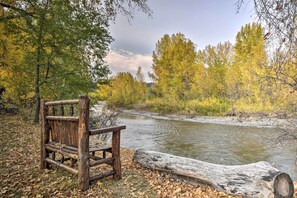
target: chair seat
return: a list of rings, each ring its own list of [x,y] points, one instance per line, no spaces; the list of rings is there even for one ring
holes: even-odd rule
[[[62,154],[71,155],[78,155],[78,148],[65,145],[66,144],[62,144],[55,142],[50,142],[46,144],[45,143],[45,148],[48,150]],[[90,146],[89,151],[91,153],[93,153],[99,151],[103,151],[112,152],[112,147],[108,145],[104,144],[100,145],[96,145]]]

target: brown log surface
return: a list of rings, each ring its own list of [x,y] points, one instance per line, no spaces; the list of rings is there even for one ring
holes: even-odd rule
[[[70,172],[74,174],[78,174],[78,170],[69,166],[66,165],[62,163],[60,163],[56,161],[49,158],[46,158],[45,161],[54,165],[65,169]]]
[[[72,121],[76,122],[79,121],[79,117],[67,116],[46,116],[47,121],[48,120],[55,121]]]
[[[121,169],[120,152],[120,131],[113,131],[112,138],[112,157],[114,158],[113,167],[114,172],[115,170],[114,178],[117,179],[121,179],[122,177]]]
[[[79,100],[75,99],[77,100],[66,100],[54,101],[46,102],[45,104],[46,106],[57,105],[72,104],[78,104],[79,102]]]
[[[45,119],[48,114],[48,107],[45,105],[46,101],[47,100],[41,100],[41,127],[41,147],[40,164],[41,162],[40,167],[42,169],[48,168],[48,165],[46,161],[45,160],[49,155],[45,147],[45,143],[46,144],[49,142],[50,138],[50,127],[48,121]]]
[[[110,127],[102,128],[90,130],[90,135],[95,135],[105,133],[116,131],[122,130],[127,128],[126,127],[125,125],[118,125],[120,126],[116,126]]]
[[[113,163],[114,159],[115,158],[110,157],[112,158],[108,158],[97,160],[91,163],[90,166],[91,167],[97,166],[103,164],[108,164],[109,165]]]
[[[89,156],[89,122],[89,108],[90,100],[88,96],[80,96],[79,99],[79,117],[78,140],[78,172],[78,184],[80,191],[84,191],[88,189],[90,184],[89,180],[89,176],[90,160],[88,154]]]
[[[115,172],[113,171],[108,171],[110,172],[106,172],[98,175],[93,176],[90,178],[90,182],[95,182],[96,181],[104,178],[115,174]]]

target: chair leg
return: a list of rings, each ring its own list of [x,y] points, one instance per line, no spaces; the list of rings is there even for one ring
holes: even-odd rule
[[[76,159],[71,159],[71,167],[75,167],[74,166],[77,161]]]
[[[89,108],[90,100],[88,96],[80,96],[79,99],[79,116],[78,137],[78,186],[81,191],[85,191],[89,188],[90,184],[90,176],[89,171],[90,167],[89,150],[89,127],[88,129],[89,121]]]
[[[55,152],[53,152],[52,155],[52,159],[55,160]]]
[[[120,151],[120,131],[114,131],[112,137],[112,156],[114,159],[113,165],[113,169],[115,173],[113,177],[115,178],[113,179],[121,179],[122,175],[121,170]]]

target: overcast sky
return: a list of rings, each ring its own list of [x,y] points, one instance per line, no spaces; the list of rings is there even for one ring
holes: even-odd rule
[[[126,16],[118,16],[114,24],[111,24],[110,33],[115,40],[111,45],[110,52],[105,60],[114,75],[118,72],[127,72],[136,73],[138,66],[141,66],[144,72],[146,81],[150,81],[147,75],[147,71],[151,71],[152,59],[151,55],[155,47],[156,42],[161,39],[164,34],[172,34],[180,32],[195,43],[198,49],[203,49],[207,44],[215,45],[221,42],[230,41],[234,44],[236,35],[242,26],[255,20],[253,13],[253,6],[251,2],[243,6],[239,13],[236,13],[236,0],[149,0],[149,5],[153,13],[151,18],[140,12],[134,13],[134,19],[129,22]]]

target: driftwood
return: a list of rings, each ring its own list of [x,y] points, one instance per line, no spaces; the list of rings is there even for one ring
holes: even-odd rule
[[[151,169],[169,172],[175,175],[183,176],[193,180],[193,179],[203,184],[210,185],[219,191],[225,192],[232,195],[241,195],[247,197],[292,197],[294,192],[294,188],[292,180],[289,175],[281,172],[267,162],[261,162],[244,165],[232,165],[234,166],[219,165],[205,162],[188,158],[171,155],[153,151],[141,150],[137,150],[133,159],[142,166]]]

